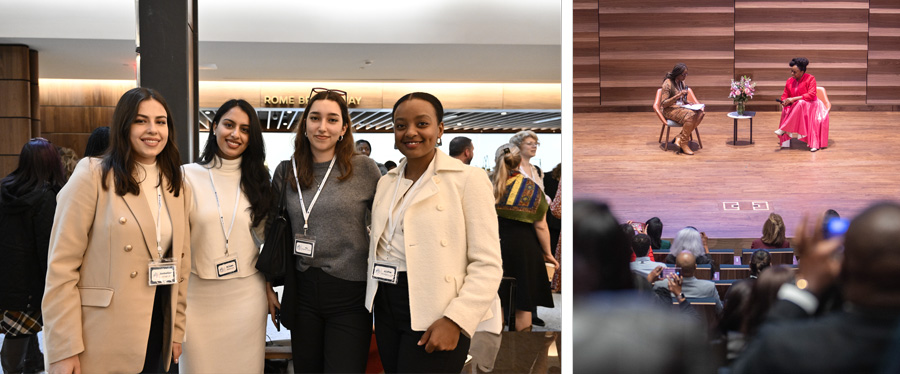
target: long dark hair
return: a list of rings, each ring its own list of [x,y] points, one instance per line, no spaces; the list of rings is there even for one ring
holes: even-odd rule
[[[14,196],[20,196],[37,189],[48,188],[58,192],[66,182],[66,178],[59,154],[55,146],[45,139],[41,138],[35,138],[30,140],[23,146],[19,156],[18,167],[11,173],[2,179],[0,183],[8,193]]]
[[[231,99],[224,103],[218,110],[212,122],[216,127],[224,114],[233,108],[237,107],[249,116],[249,133],[247,147],[241,155],[241,190],[246,195],[249,202],[252,225],[257,226],[266,216],[275,203],[274,196],[268,170],[265,164],[266,153],[259,119],[256,110],[246,101],[242,99]],[[220,151],[214,131],[210,131],[203,151],[198,164],[205,165],[212,163],[212,167],[219,166],[219,158],[215,157]]]
[[[105,153],[109,146],[110,128],[107,126],[102,126],[93,130],[88,140],[84,153],[84,157],[100,157]]]
[[[658,217],[652,217],[645,223],[646,227],[646,232],[650,238],[651,242],[651,248],[657,249],[661,249],[661,237],[664,225]]]
[[[686,64],[682,63],[678,63],[673,67],[672,71],[667,73],[664,79],[664,81],[667,79],[671,81],[674,86],[675,82],[675,78],[683,74],[686,69],[687,71],[687,67]]]
[[[337,142],[335,147],[336,163],[342,174],[337,178],[342,181],[350,177],[353,171],[352,158],[356,151],[353,135],[352,127],[347,104],[342,95],[331,90],[317,92],[309,101],[303,113],[297,129],[296,135],[294,157],[297,163],[297,175],[301,188],[307,188],[314,183],[313,168],[312,166],[314,162],[310,142],[306,136],[307,120],[310,110],[315,102],[321,100],[334,101],[339,105],[343,122],[342,126],[347,126],[342,139]],[[296,185],[291,183],[292,189],[296,189]]]
[[[102,160],[102,188],[108,191],[107,178],[109,173],[113,172],[115,193],[122,196],[128,193],[140,195],[140,185],[134,176],[135,160],[130,139],[130,129],[138,113],[138,109],[141,102],[152,99],[160,103],[166,111],[167,119],[168,139],[164,149],[156,156],[158,169],[168,182],[167,190],[177,197],[181,193],[183,178],[180,167],[181,163],[180,155],[176,145],[175,131],[171,113],[163,96],[155,90],[149,88],[137,87],[128,91],[119,99],[113,115],[113,120],[110,126],[110,144]]]

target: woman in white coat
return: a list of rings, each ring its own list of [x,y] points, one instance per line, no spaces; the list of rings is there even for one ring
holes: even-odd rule
[[[374,311],[376,339],[385,372],[438,372],[459,373],[464,365],[472,335],[481,328],[499,334],[502,322],[499,310],[498,289],[502,275],[498,227],[491,184],[485,171],[468,166],[436,149],[443,133],[443,109],[439,100],[430,94],[418,92],[405,95],[394,105],[392,114],[396,147],[406,156],[397,167],[379,180],[372,215],[366,306]]]
[[[265,148],[260,125],[255,109],[245,100],[231,99],[217,110],[200,162],[184,166],[185,180],[194,193],[190,205],[192,264],[188,295],[187,317],[190,322],[187,329],[183,361],[179,366],[180,373],[263,373],[267,304],[265,278],[255,268],[267,215],[275,203],[265,162]]]

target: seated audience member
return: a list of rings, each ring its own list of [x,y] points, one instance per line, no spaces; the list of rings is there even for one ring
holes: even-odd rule
[[[865,210],[850,223],[842,245],[840,238],[823,239],[822,220],[815,225],[813,234],[807,234],[805,221],[798,227],[795,245],[800,256],[794,282],[789,282],[781,286],[778,292],[778,300],[769,312],[758,336],[750,342],[746,350],[733,367],[733,373],[855,373],[892,372],[889,365],[895,364],[897,353],[891,345],[895,337],[900,316],[900,246],[900,205],[892,202],[874,204]],[[821,301],[822,292],[829,287],[840,278],[846,303],[843,309],[811,319]]]
[[[650,236],[651,242],[651,249],[670,249],[671,245],[671,242],[667,240],[662,240],[661,237],[663,229],[663,224],[658,217],[653,217],[645,223],[645,233]]]
[[[753,252],[750,259],[749,270],[750,268],[750,274],[749,278],[754,279],[758,278],[760,273],[771,265],[771,256],[769,252],[764,249],[760,249]]]
[[[705,233],[698,231],[695,227],[688,226],[678,232],[670,249],[669,255],[665,259],[665,263],[670,264],[676,263],[676,255],[684,251],[689,251],[694,255],[696,264],[709,264],[711,261],[709,256],[708,239]]]
[[[621,224],[620,226],[625,233],[628,239],[628,243],[633,243],[633,238],[634,240],[635,235],[639,234],[632,225],[632,221],[629,220],[625,223]],[[652,260],[655,257],[651,248],[646,255],[648,257]],[[637,256],[632,252],[630,261],[632,262],[636,261]],[[643,230],[640,234],[646,234]]]
[[[766,314],[776,301],[779,290],[782,285],[791,280],[793,273],[787,266],[778,265],[766,269],[753,284],[745,315],[742,331],[748,339],[754,337],[757,333],[760,326],[765,318]]]
[[[636,257],[636,260],[630,263],[631,270],[645,277],[651,272],[659,266],[666,267],[665,263],[656,262],[646,255],[650,248],[650,237],[645,234],[637,234],[632,241],[632,248]]]
[[[769,249],[790,248],[790,242],[786,240],[785,233],[786,232],[785,225],[781,216],[772,212],[764,224],[762,231],[763,235],[762,237],[754,240],[751,245],[751,249]]]
[[[737,358],[742,351],[745,345],[745,338],[742,332],[742,328],[746,313],[747,306],[749,302],[751,291],[756,279],[748,279],[736,282],[730,286],[725,296],[723,313],[718,326],[718,331],[726,341],[727,353],[727,360],[730,362]]]
[[[676,266],[681,267],[682,279],[682,291],[685,297],[690,298],[714,298],[716,303],[716,311],[722,313],[723,306],[715,287],[715,283],[711,281],[698,279],[695,277],[696,269],[696,257],[689,251],[681,251],[676,258]],[[664,280],[655,282],[654,286],[658,288],[667,288],[669,283]]]
[[[629,269],[630,243],[606,204],[585,200],[573,203],[573,288],[575,295],[573,317],[574,325],[583,327],[572,331],[574,372],[646,373],[714,373],[709,356],[710,351],[698,321],[682,313],[672,313],[649,297],[635,291],[637,277]],[[687,309],[693,309],[685,302]]]

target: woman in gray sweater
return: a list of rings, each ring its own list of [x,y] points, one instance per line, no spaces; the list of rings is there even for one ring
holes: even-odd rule
[[[294,153],[291,159],[280,163],[275,172],[273,183],[278,194],[286,188],[285,202],[295,238],[292,265],[286,272],[284,295],[281,303],[282,323],[292,331],[292,349],[295,372],[365,372],[372,332],[372,316],[365,307],[368,240],[366,217],[372,206],[376,185],[381,173],[372,159],[356,153],[345,92],[315,88],[312,92],[298,126]],[[270,299],[275,294],[270,288]]]

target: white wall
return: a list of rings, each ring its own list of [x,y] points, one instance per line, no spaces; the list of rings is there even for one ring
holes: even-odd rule
[[[465,136],[472,139],[475,149],[475,156],[472,161],[471,166],[493,169],[494,165],[493,157],[498,147],[508,142],[512,134],[449,133],[445,133],[442,139],[444,144],[439,148],[449,155],[449,143],[456,136]],[[271,174],[280,161],[289,159],[293,151],[294,133],[278,133],[264,132],[263,135],[266,146],[267,156],[267,161]],[[561,161],[562,154],[561,145],[562,138],[560,134],[538,134],[540,145],[536,157],[532,158],[532,163],[548,173]],[[394,140],[394,133],[354,133],[355,140],[364,139],[370,142],[372,146],[371,157],[381,163],[390,160],[398,163],[403,156],[399,151],[393,148]]]

